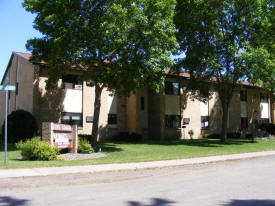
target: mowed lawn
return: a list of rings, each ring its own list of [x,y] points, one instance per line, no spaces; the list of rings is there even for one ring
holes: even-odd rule
[[[107,142],[102,144],[102,152],[106,153],[108,156],[98,159],[81,160],[67,161],[24,161],[16,160],[17,157],[20,157],[20,152],[13,145],[9,145],[8,152],[8,163],[4,166],[4,147],[2,143],[0,146],[0,169],[11,168],[20,168],[43,167],[59,166],[80,165],[98,164],[117,163],[139,162],[144,161],[150,161],[163,160],[187,158],[229,154],[240,153],[263,151],[275,150],[275,140],[263,141],[265,140],[259,140],[252,144],[250,140],[238,139],[229,139],[227,143],[221,143],[220,140],[214,139],[207,140],[206,138],[202,140],[182,140],[160,141],[147,141],[134,143],[116,142]]]

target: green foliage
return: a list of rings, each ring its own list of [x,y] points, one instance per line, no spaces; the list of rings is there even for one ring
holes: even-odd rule
[[[256,84],[263,86],[266,90],[271,92],[274,93],[275,91],[275,54],[273,53],[267,52],[269,51],[262,46],[256,49],[252,49],[248,48],[246,53],[244,54],[246,59],[247,65],[248,77],[250,81]],[[275,53],[275,48],[274,51]]]
[[[17,143],[16,144],[17,149],[21,150],[21,155],[26,158],[31,160],[35,159],[34,152],[36,145],[37,147],[38,142],[42,141],[41,140],[40,137],[34,137],[34,138],[26,140],[25,142],[21,141],[20,141]]]
[[[8,129],[7,127],[8,133],[8,142],[15,143],[21,140],[24,141],[28,138],[32,138],[37,132],[38,127],[35,119],[32,114],[27,111],[23,110],[17,110],[12,112],[12,113],[8,115]],[[5,131],[4,133],[5,122],[2,127],[2,134],[4,135]]]
[[[143,139],[141,135],[137,133],[133,132],[119,132],[119,133],[113,136],[112,140],[115,141],[119,141],[132,142],[141,141]]]
[[[191,139],[193,139],[194,131],[192,129],[188,131],[188,133]]]
[[[40,31],[44,37],[28,40],[27,45],[27,49],[31,51],[33,55],[31,61],[36,62],[45,61],[50,71],[47,84],[47,88],[53,87],[60,76],[74,65],[75,68],[83,71],[82,79],[93,82],[96,88],[93,130],[93,145],[98,133],[98,121],[100,110],[100,99],[102,88],[106,87],[120,95],[128,95],[137,88],[149,87],[157,91],[164,85],[165,74],[164,73],[165,69],[171,67],[174,62],[170,57],[177,47],[177,42],[174,34],[175,28],[173,22],[175,0],[103,0],[97,0],[93,1],[87,0],[70,1],[64,0],[24,0],[23,6],[26,10],[36,14],[34,24],[34,28]]]
[[[89,154],[94,152],[94,151],[90,143],[87,139],[83,138],[78,138],[78,150],[77,148],[78,153],[84,153]]]
[[[58,148],[53,146],[48,142],[44,141],[39,141],[34,150],[34,155],[37,160],[57,160],[57,155],[59,154],[59,150]]]
[[[21,149],[21,155],[25,158],[29,159],[30,160],[56,160],[58,159],[59,149],[56,147],[52,146],[49,142],[43,141],[42,142],[40,137],[34,137],[34,138],[26,140],[25,142],[21,141],[16,144],[16,146],[20,151]]]
[[[176,50],[177,44],[174,34],[175,28],[173,22],[175,0],[117,0],[95,1],[83,0],[75,1],[59,0],[47,1],[25,0],[23,4],[26,10],[36,14],[35,23],[34,28],[40,31],[44,36],[40,38],[35,38],[28,41],[27,48],[32,52],[33,56],[32,61],[39,61],[44,60],[51,69],[50,78],[48,82],[48,86],[58,79],[59,75],[66,69],[71,68],[72,64],[82,69],[87,67],[87,71],[83,77],[84,79],[91,80],[96,84],[101,83],[111,89],[116,89],[116,93],[127,94],[137,88],[148,86],[158,90],[164,79],[163,71],[167,68],[172,66],[173,62],[170,57],[171,53]]]
[[[274,53],[270,45],[274,44],[274,38],[270,37],[273,32],[271,28],[272,18],[268,18],[271,12],[274,12],[274,3],[268,0],[257,0],[253,1],[235,0],[212,0],[208,1],[196,0],[189,1],[181,0],[177,0],[175,22],[177,28],[176,34],[180,47],[177,53],[179,55],[185,53],[185,57],[177,59],[177,67],[185,70],[191,73],[191,78],[192,90],[197,85],[199,89],[205,89],[203,82],[216,80],[214,85],[213,83],[211,89],[218,92],[223,111],[222,129],[221,136],[222,140],[226,142],[227,119],[226,117],[233,93],[240,87],[239,81],[255,78],[254,82],[258,81],[262,77],[266,77],[262,80],[273,80],[269,83],[262,84],[267,85],[274,84],[274,74],[268,77],[266,73],[274,72]],[[266,38],[270,39],[264,45],[262,50],[259,43]]]

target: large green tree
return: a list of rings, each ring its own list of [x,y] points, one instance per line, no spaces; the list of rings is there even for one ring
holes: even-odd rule
[[[270,26],[270,13],[274,7],[274,3],[269,0],[206,0],[178,0],[176,8],[175,22],[177,30],[176,34],[180,47],[178,54],[185,53],[184,58],[178,58],[177,63],[178,67],[189,71],[193,80],[200,80],[198,84],[201,88],[205,86],[200,82],[207,81],[213,81],[212,87],[217,91],[222,108],[222,117],[221,140],[226,142],[227,138],[227,116],[231,100],[234,92],[240,86],[239,81],[255,78],[255,82],[259,80],[263,75],[267,68],[274,71],[274,66],[272,70],[272,53],[264,47],[260,48],[260,44],[265,38],[271,39],[269,35],[273,35],[272,41],[274,42],[274,36],[267,27]],[[265,61],[265,68],[260,66]],[[266,32],[260,32],[265,29]]]
[[[176,49],[177,45],[176,39],[174,35],[175,28],[173,22],[175,0],[60,0],[25,0],[23,6],[26,10],[36,14],[34,24],[34,28],[40,31],[44,37],[31,39],[27,43],[27,47],[33,54],[32,61],[45,61],[50,71],[49,80],[47,85],[51,88],[63,72],[69,69],[73,66],[85,71],[83,78],[92,82],[95,87],[94,118],[92,132],[92,142],[95,147],[98,133],[98,123],[100,111],[102,89],[105,87],[115,90],[117,94],[127,95],[132,91],[138,88],[146,87],[150,87],[156,90],[164,83],[164,69],[170,67],[174,64],[170,57],[171,53]]]
[[[270,93],[275,93],[275,23],[274,25],[275,19],[275,0],[269,0],[265,6],[264,11],[266,11],[264,17],[260,19],[261,23],[257,25],[257,29],[255,31],[251,36],[251,41],[252,49],[248,48],[246,54],[247,64],[247,68],[249,72],[248,78],[250,82],[256,83],[263,86],[266,90],[272,92]]]

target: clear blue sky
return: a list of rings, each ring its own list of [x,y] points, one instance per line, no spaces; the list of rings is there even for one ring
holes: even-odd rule
[[[10,57],[13,51],[31,53],[26,50],[25,45],[27,40],[34,37],[39,37],[42,35],[32,27],[35,15],[28,12],[23,8],[21,4],[22,4],[23,0],[0,0],[0,82],[2,79],[3,75],[8,63]]]

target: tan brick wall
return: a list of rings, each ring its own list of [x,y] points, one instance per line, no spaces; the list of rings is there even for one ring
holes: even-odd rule
[[[23,109],[30,112],[31,113],[33,113],[33,92],[34,72],[34,66],[31,64],[17,57],[18,59],[17,75],[18,89],[18,95],[14,98],[16,98],[16,109]]]
[[[86,134],[91,135],[92,129],[92,123],[87,123],[86,121],[86,117],[89,116],[93,116],[94,106],[95,88],[96,87],[93,87],[87,86],[85,80],[83,83],[83,108],[82,106],[83,112],[83,129],[79,129],[79,134]]]
[[[161,93],[156,93],[153,91],[149,90],[148,101],[149,102],[148,107],[148,135],[150,139],[163,139],[164,137],[165,117],[164,110],[165,112],[165,100],[164,91],[163,89],[159,92]]]
[[[127,110],[127,130],[130,132],[137,132],[138,127],[137,122],[138,124],[137,113],[137,99],[138,99],[137,95],[131,94],[126,100],[127,107],[126,112]]]
[[[16,83],[16,73],[17,69],[18,59],[15,55],[14,58],[13,58],[10,66],[9,71],[7,75],[9,79],[9,84],[11,85],[15,85]],[[12,111],[16,110],[15,93],[13,90],[12,92],[10,92],[9,104],[8,111],[9,115]]]
[[[19,84],[18,93],[17,97],[15,91],[10,91],[8,109],[8,114],[18,109],[22,109],[28,111],[32,113],[33,111],[32,105],[33,106],[32,102],[33,94],[32,96],[33,70],[33,66],[15,55],[14,55],[12,59],[11,58],[11,63],[7,69],[7,73],[5,77],[4,78],[8,77],[9,79],[9,84],[15,86],[17,81]],[[0,120],[0,124],[2,125],[4,121],[5,111],[5,92],[1,91],[0,97],[0,101],[1,105],[0,112],[1,117]]]
[[[34,97],[33,100],[33,113],[36,118],[41,132],[42,121],[43,122],[51,122],[60,123],[61,112],[63,111],[64,90],[62,89],[61,84],[61,80],[58,81],[55,89],[48,91],[46,89],[47,73],[44,69],[42,69],[37,66],[36,65],[34,73],[33,92]]]
[[[189,130],[193,130],[194,132],[193,139],[197,139],[200,138],[201,134],[201,122],[200,105],[200,101],[192,98],[190,93],[185,93],[182,95],[185,95],[184,99],[187,99],[185,109],[183,109],[182,114],[182,118],[190,118],[190,121],[188,125],[184,125],[187,127],[181,130],[183,134],[182,137],[184,139],[190,139],[189,133],[188,135]]]

